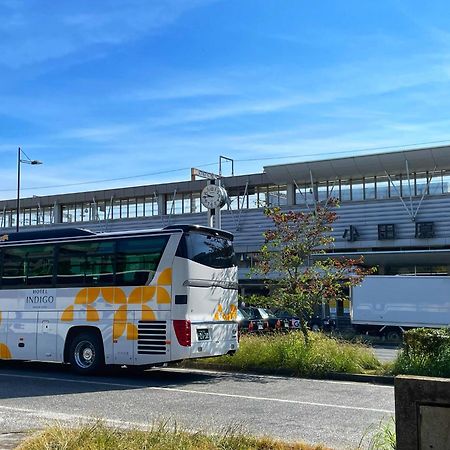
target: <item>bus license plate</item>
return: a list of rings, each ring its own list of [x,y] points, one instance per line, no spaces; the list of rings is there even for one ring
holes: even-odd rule
[[[198,339],[200,341],[210,340],[209,329],[197,329],[197,333]]]

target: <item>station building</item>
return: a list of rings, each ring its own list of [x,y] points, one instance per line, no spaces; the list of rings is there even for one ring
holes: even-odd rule
[[[235,247],[239,262],[241,291],[249,293],[261,286],[260,282],[247,276],[263,240],[262,234],[270,225],[263,213],[263,205],[269,204],[295,210],[304,210],[331,197],[339,198],[340,204],[333,232],[335,243],[333,251],[334,255],[354,257],[363,256],[368,266],[377,266],[379,274],[449,275],[450,271],[450,146],[436,147],[322,160],[265,166],[262,172],[221,178],[221,183],[228,192],[229,202],[222,210],[222,228],[235,234]],[[162,227],[179,223],[208,225],[207,210],[200,202],[200,193],[208,181],[191,177],[191,180],[123,188],[26,198],[21,199],[19,224],[21,230],[54,227],[81,227],[100,232]],[[0,201],[0,235],[15,231],[16,199]],[[345,312],[345,305],[338,307],[338,314]]]

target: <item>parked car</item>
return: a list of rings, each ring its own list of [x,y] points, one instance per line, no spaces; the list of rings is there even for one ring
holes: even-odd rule
[[[254,333],[267,331],[269,328],[269,324],[268,320],[264,319],[257,310],[257,308],[247,307],[240,307],[238,310],[238,315],[237,320],[240,333],[241,332],[245,332]]]
[[[287,328],[292,329],[299,329],[300,327],[300,321],[299,317],[292,314],[284,310],[280,309],[273,309],[272,308],[271,313],[275,316],[283,323],[283,327],[286,327],[286,323],[288,324]]]
[[[292,321],[293,317],[287,313],[281,310],[273,310],[265,308],[257,308],[262,317],[268,320],[269,324],[269,329],[273,331],[287,331],[292,328]]]
[[[326,331],[331,331],[335,329],[336,325],[335,319],[328,317],[322,318],[319,316],[315,316],[306,320],[307,327],[313,331],[317,331],[321,330]],[[300,329],[301,325],[300,317],[293,315],[286,311],[279,309],[275,309],[271,312],[281,319],[289,321],[290,329]]]
[[[324,317],[324,318],[317,316],[310,318],[307,323],[309,329],[313,331],[333,331],[336,327],[336,323],[335,319],[328,317]]]

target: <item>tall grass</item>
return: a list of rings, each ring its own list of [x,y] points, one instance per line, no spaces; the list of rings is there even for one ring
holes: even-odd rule
[[[381,421],[379,425],[374,432],[371,437],[368,443],[367,450],[396,450],[396,439],[395,420],[392,416],[391,419],[386,421]],[[358,449],[362,449],[361,442]]]
[[[382,366],[368,347],[362,344],[354,344],[346,342],[327,336],[322,333],[310,333],[309,344],[305,343],[303,336],[299,331],[285,334],[261,335],[250,335],[242,336],[239,350],[235,355],[201,360],[201,364],[219,364],[231,369],[244,370],[260,369],[271,371],[281,370],[290,371],[295,375],[320,377],[333,372],[350,373],[362,373],[370,371],[380,371]]]
[[[58,425],[52,426],[33,436],[19,446],[17,450],[151,450],[285,450],[327,450],[327,448],[320,445],[314,446],[302,443],[287,443],[267,438],[257,438],[228,431],[217,435],[208,435],[201,433],[192,433],[169,426],[164,423],[155,425],[147,431],[115,429],[109,428],[101,422],[74,428],[69,428]]]

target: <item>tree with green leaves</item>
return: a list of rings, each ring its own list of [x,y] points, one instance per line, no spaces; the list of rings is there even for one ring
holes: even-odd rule
[[[335,210],[338,205],[336,200],[330,199],[323,205],[317,203],[314,209],[298,212],[290,211],[284,212],[278,207],[265,207],[265,215],[272,221],[272,227],[264,233],[265,242],[261,248],[255,272],[265,277],[271,289],[271,294],[268,300],[271,306],[286,310],[300,318],[301,328],[307,343],[308,339],[307,319],[311,316],[318,305],[334,300],[344,299],[349,288],[360,283],[365,276],[374,272],[374,268],[362,267],[363,259],[335,258],[327,256],[327,251],[332,248],[334,239],[331,235],[332,226],[338,217]]]

